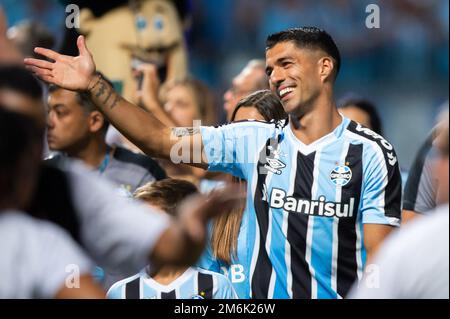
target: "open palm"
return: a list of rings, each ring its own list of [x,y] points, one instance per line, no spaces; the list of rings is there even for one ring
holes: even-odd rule
[[[52,62],[41,59],[28,58],[24,59],[24,62],[28,69],[29,69],[40,78],[48,83],[56,85],[69,90],[86,90],[88,87],[91,80],[95,73],[95,64],[92,55],[86,47],[84,36],[79,36],[77,40],[77,44],[79,51],[79,55],[75,57],[60,54],[52,50],[36,47],[35,52],[54,61]]]

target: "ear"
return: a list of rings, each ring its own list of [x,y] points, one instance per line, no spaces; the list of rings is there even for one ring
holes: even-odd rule
[[[89,116],[89,130],[91,133],[95,133],[99,132],[102,128],[105,122],[104,117],[99,111],[92,111]]]
[[[318,63],[319,67],[319,74],[320,78],[323,83],[330,79],[333,75],[333,71],[335,66],[333,61],[331,57],[326,56],[319,59]]]

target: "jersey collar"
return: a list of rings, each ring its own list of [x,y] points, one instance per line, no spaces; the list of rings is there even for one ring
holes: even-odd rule
[[[294,134],[291,127],[292,123],[288,123],[285,128],[286,134],[288,138],[297,148],[302,154],[307,155],[335,141],[340,138],[351,121],[340,113],[342,120],[340,124],[331,132],[327,134],[319,139],[309,144],[305,144],[298,139]]]
[[[144,283],[148,284],[149,286],[158,290],[165,293],[169,292],[175,289],[190,278],[195,272],[194,268],[190,267],[181,275],[173,281],[170,284],[166,285],[161,284],[156,281],[146,273],[145,274],[144,279]]]

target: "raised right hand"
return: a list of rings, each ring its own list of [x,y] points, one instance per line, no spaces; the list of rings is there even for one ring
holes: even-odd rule
[[[92,56],[87,47],[83,36],[79,36],[77,40],[77,44],[79,51],[79,55],[75,57],[60,54],[52,50],[38,47],[35,48],[35,52],[54,61],[53,63],[42,59],[27,58],[23,61],[28,69],[29,69],[41,79],[51,84],[54,84],[65,89],[77,91],[82,91],[87,90],[95,79],[95,75],[96,67]]]

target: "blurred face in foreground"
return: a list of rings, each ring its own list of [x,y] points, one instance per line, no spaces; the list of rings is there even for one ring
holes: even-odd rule
[[[7,113],[2,109],[1,119],[4,130],[0,136],[0,144],[4,147],[2,150],[2,159],[0,169],[0,210],[7,209],[25,209],[28,205],[34,193],[38,177],[42,154],[42,146],[41,139],[43,127],[38,127],[33,118],[25,114],[18,115],[15,111]],[[8,112],[13,108],[0,103],[0,108],[5,108]],[[7,119],[7,114],[12,114]],[[20,117],[25,120],[19,120]],[[18,119],[17,123],[15,119]]]
[[[43,101],[40,99],[34,99],[19,92],[9,89],[4,88],[0,90],[0,104],[7,106],[9,110],[23,114],[31,117],[35,120],[38,125],[44,127],[45,125],[45,109]]]

